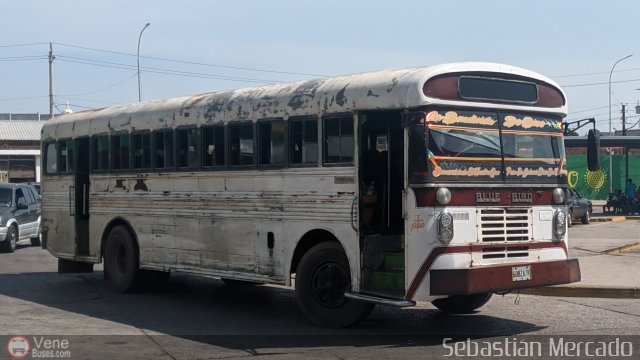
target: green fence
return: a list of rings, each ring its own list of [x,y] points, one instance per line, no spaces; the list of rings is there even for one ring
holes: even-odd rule
[[[570,187],[575,188],[581,195],[590,199],[606,200],[609,193],[610,170],[609,163],[610,156],[606,155],[601,156],[601,170],[594,172],[588,171],[586,160],[586,155],[567,155],[568,182]],[[640,184],[640,155],[629,155],[629,175],[625,175],[625,159],[624,155],[613,155],[611,158],[612,186],[613,190],[620,189],[624,192],[626,182],[626,178],[632,178],[636,185]]]

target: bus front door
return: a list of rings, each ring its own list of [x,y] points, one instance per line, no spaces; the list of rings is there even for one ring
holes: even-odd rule
[[[361,244],[362,265],[361,289],[367,292],[400,298],[404,293],[405,282],[404,275],[404,223],[402,205],[404,182],[404,136],[401,119],[401,113],[397,111],[374,111],[358,114],[359,147],[360,217],[359,228]]]

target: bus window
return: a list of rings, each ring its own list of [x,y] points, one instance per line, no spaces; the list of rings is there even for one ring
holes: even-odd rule
[[[45,157],[46,155],[45,164],[45,168],[46,174],[53,174],[57,173],[57,156],[56,143],[52,142],[46,144],[45,149]]]
[[[59,150],[59,155],[58,168],[60,173],[70,173],[74,170],[72,169],[73,165],[73,161],[72,140],[64,140],[59,142],[58,148]]]
[[[225,166],[225,144],[224,127],[220,126],[213,127],[202,127],[202,146],[203,166],[207,167],[220,166]]]
[[[260,165],[267,165],[280,166],[284,165],[286,161],[285,156],[285,125],[283,120],[268,122],[261,122],[258,127],[259,147],[259,151]]]
[[[299,120],[289,119],[290,125],[289,124],[290,142],[289,146],[290,162],[293,165],[316,165],[318,161],[318,137],[317,120],[313,119]]]
[[[241,124],[237,125],[229,125],[229,143],[230,165],[235,166],[242,166],[253,165],[255,156],[254,149],[253,124]]]
[[[112,170],[124,170],[129,169],[129,162],[130,150],[129,139],[128,134],[120,134],[111,136],[111,148]]]
[[[424,124],[415,124],[410,127],[408,132],[409,136],[408,169],[410,183],[423,183],[428,180],[427,161],[429,155],[426,149],[426,129]]]
[[[353,119],[349,116],[341,116],[343,117],[325,118],[324,121],[324,144],[325,148],[324,155],[324,162],[328,164],[349,163],[353,163],[354,151],[354,142]]]
[[[190,129],[181,129],[176,131],[177,135],[177,151],[178,157],[177,159],[179,168],[199,168],[198,143],[198,128],[192,128]]]
[[[173,130],[166,130],[164,131],[155,132],[154,137],[154,150],[155,155],[154,168],[157,169],[168,169],[174,167],[174,149]]]
[[[108,136],[104,135],[102,136],[96,136],[91,139],[92,157],[92,170],[100,171],[109,169],[109,141]]]
[[[133,169],[151,169],[151,137],[150,133],[138,133],[132,135],[132,139]]]

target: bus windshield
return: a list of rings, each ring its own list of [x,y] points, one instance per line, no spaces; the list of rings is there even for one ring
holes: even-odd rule
[[[452,181],[520,181],[538,183],[557,183],[566,177],[563,140],[559,119],[549,117],[481,112],[449,112],[433,111],[427,115],[426,124],[416,124],[411,136],[424,138],[424,140],[412,139],[410,143],[410,154],[414,155],[413,161],[419,164],[410,164],[413,183]],[[427,150],[425,154],[420,148]],[[421,165],[423,170],[418,170]]]

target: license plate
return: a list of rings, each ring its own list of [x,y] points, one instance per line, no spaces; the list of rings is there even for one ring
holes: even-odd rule
[[[518,281],[531,280],[531,267],[532,266],[529,265],[525,266],[516,266],[512,267],[512,281]]]

